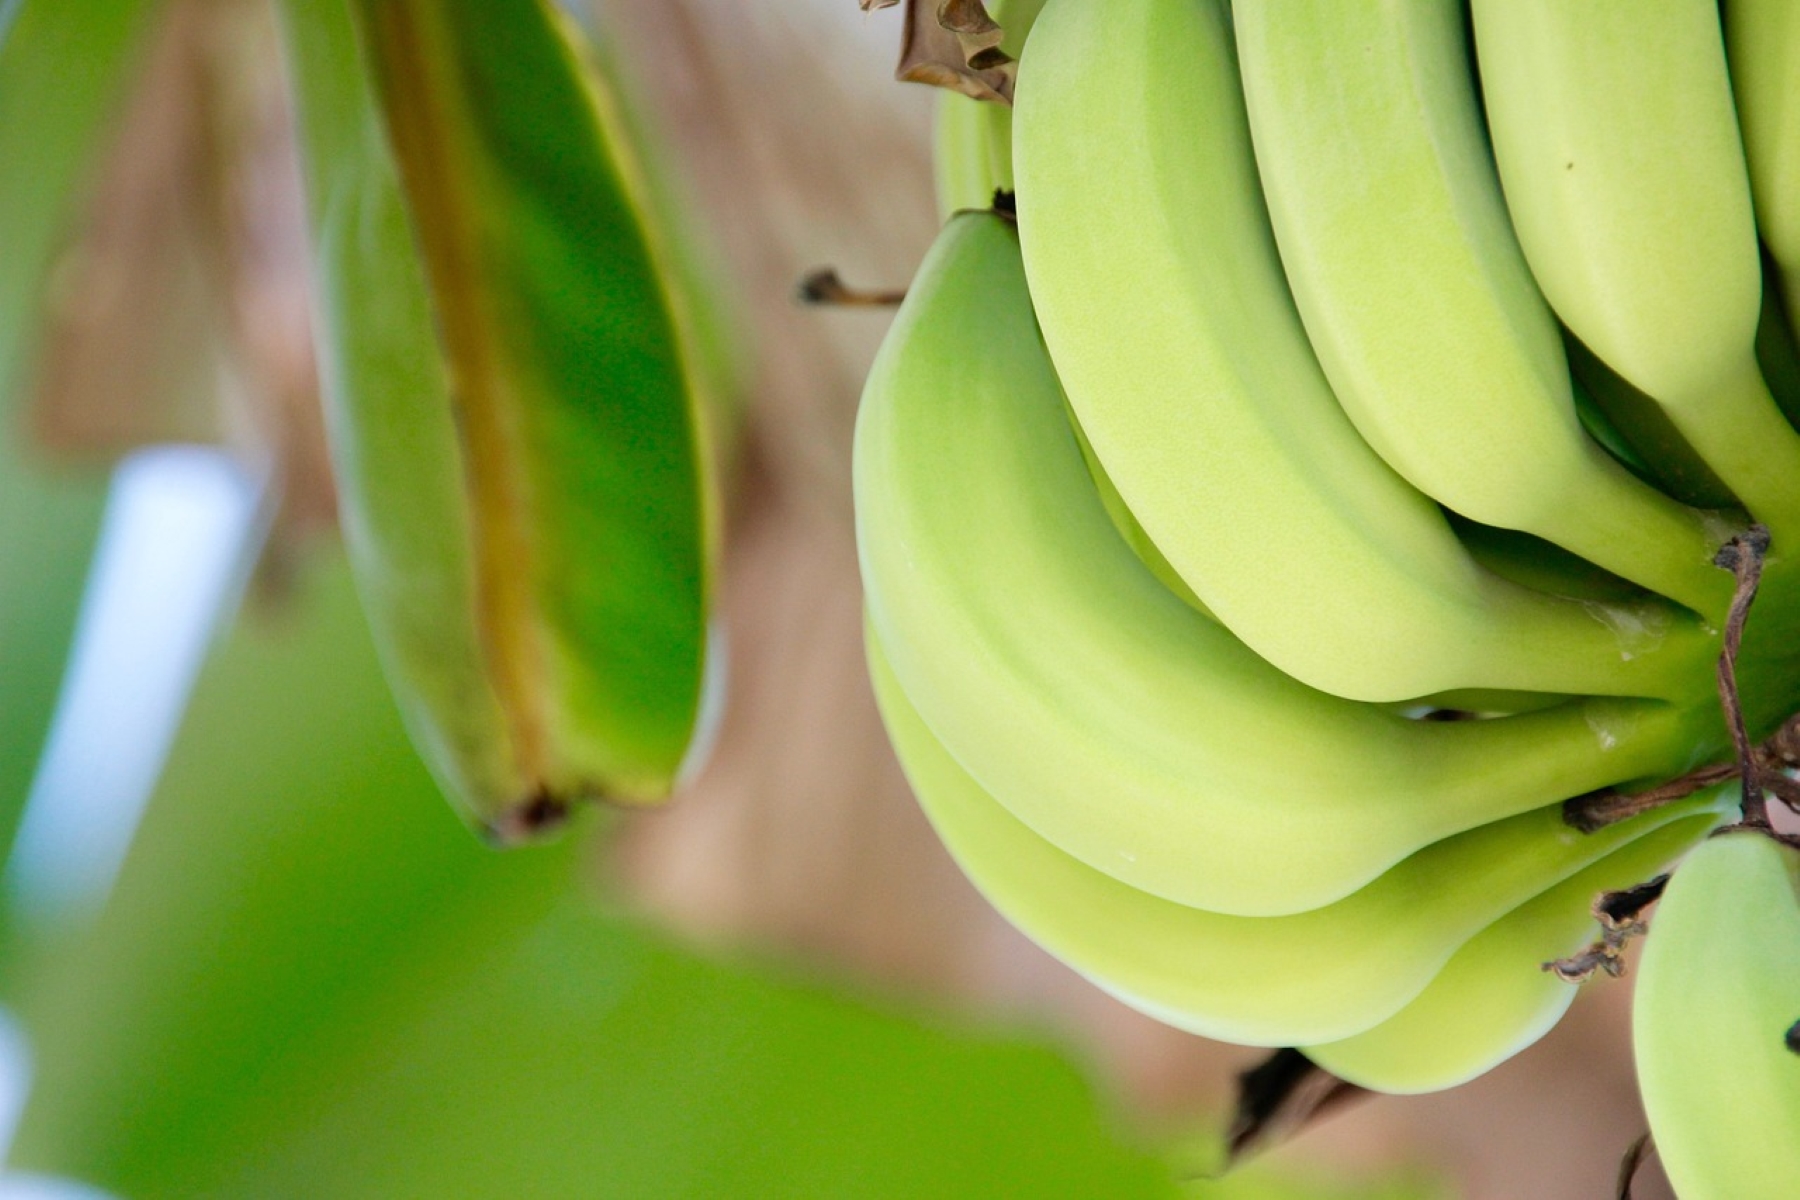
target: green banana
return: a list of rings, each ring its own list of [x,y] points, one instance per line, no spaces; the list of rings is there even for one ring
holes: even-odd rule
[[[1423,722],[1315,691],[1284,675],[1162,586],[1119,537],[1090,482],[1033,318],[1013,229],[994,214],[963,214],[949,224],[918,273],[868,379],[856,433],[854,468],[858,542],[870,619],[907,691],[937,735],[981,784],[1038,834],[1085,863],[1149,893],[1221,912],[1263,916],[1317,907],[1345,896],[1415,849],[1456,833],[1614,783],[1680,773],[1712,748],[1716,714],[1649,701],[1586,699],[1489,721]]]
[[[689,748],[700,709],[713,516],[685,353],[615,130],[560,21],[539,1],[286,0],[283,10],[291,73],[296,80],[315,236],[328,417],[347,537],[365,604],[414,742],[456,804],[501,841],[551,825],[579,798],[645,802],[666,794]]]
[[[1333,1074],[1364,1087],[1389,1093],[1408,1094],[1448,1089],[1477,1077],[1537,1041],[1555,1025],[1576,997],[1576,988],[1542,967],[1544,963],[1572,954],[1593,939],[1594,922],[1588,911],[1595,895],[1635,884],[1649,877],[1709,828],[1700,819],[1690,819],[1657,835],[1645,837],[1531,899],[1467,942],[1413,1001],[1384,1022],[1343,1041],[1304,1048],[1307,1056]],[[1720,814],[1727,802],[1716,800]]]
[[[1710,563],[1716,548],[1737,530],[1677,503],[1632,476],[1586,436],[1577,415],[1558,328],[1525,263],[1507,218],[1470,75],[1462,5],[1454,1],[1237,0],[1231,10],[1255,159],[1285,272],[1320,365],[1352,422],[1387,463],[1423,492],[1477,522],[1535,533],[1612,571],[1716,619],[1730,602],[1730,579]]]
[[[1012,187],[1010,151],[1011,110],[995,102],[980,101],[953,91],[941,90],[936,98],[937,108],[934,124],[934,163],[937,200],[940,215],[945,218],[961,210],[985,208],[992,204],[997,189]]]
[[[1724,35],[1758,227],[1762,240],[1777,264],[1777,277],[1790,327],[1800,332],[1800,85],[1795,78],[1795,64],[1800,61],[1800,11],[1784,0],[1734,0],[1722,6]]]
[[[1472,11],[1486,109],[1505,198],[1527,259],[1547,299],[1574,334],[1626,379],[1659,402],[1685,438],[1758,520],[1770,527],[1778,552],[1800,534],[1800,437],[1781,415],[1756,365],[1754,341],[1761,304],[1761,271],[1751,196],[1716,5],[1712,0],[1664,0],[1628,5],[1560,0],[1475,0]]]
[[[1227,21],[1217,0],[1150,0],[1122,7],[1097,0],[1052,0],[1028,38],[1015,91],[1014,142],[1020,227],[1031,291],[1056,368],[1095,451],[1139,521],[1208,608],[1259,654],[1304,683],[1349,698],[1393,702],[1467,687],[1593,694],[1685,695],[1708,668],[1711,639],[1687,614],[1650,605],[1619,609],[1547,597],[1493,578],[1471,561],[1432,502],[1383,464],[1342,412],[1307,343],[1286,284],[1261,199]],[[1664,632],[1653,650],[1625,632],[1647,619]]]
[[[1634,1050],[1642,1095],[1658,1155],[1682,1200],[1789,1200],[1800,1193],[1800,1062],[1790,1033],[1800,1016],[1800,850],[1755,831],[1732,831],[1704,841],[1678,866],[1653,917],[1636,982],[1633,1015]]]
[[[1423,991],[1459,947],[1505,912],[1603,858],[1610,864],[1605,878],[1623,883],[1693,842],[1715,819],[1690,801],[1587,836],[1572,835],[1554,808],[1520,815],[1429,846],[1349,896],[1325,907],[1276,918],[1233,916],[1182,905],[1137,890],[1062,853],[1008,813],[962,768],[926,725],[887,663],[880,635],[870,628],[866,641],[872,679],[887,729],[920,803],[958,865],[999,911],[1041,946],[1117,998],[1178,1028],[1243,1044],[1286,1045],[1326,1042],[1353,1036],[1393,1016]],[[1300,873],[1299,864],[1269,864],[1272,871]]]

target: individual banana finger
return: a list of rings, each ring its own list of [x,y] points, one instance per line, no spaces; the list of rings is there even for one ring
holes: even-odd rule
[[[1341,1079],[1381,1092],[1407,1094],[1447,1089],[1476,1078],[1534,1043],[1556,1025],[1577,995],[1577,989],[1543,965],[1575,952],[1594,936],[1589,904],[1597,894],[1630,886],[1654,875],[1664,864],[1723,819],[1724,803],[1710,820],[1694,817],[1622,848],[1507,914],[1465,944],[1416,998],[1385,1021],[1345,1041],[1304,1048],[1309,1058]]]
[[[1778,548],[1800,536],[1800,439],[1770,395],[1752,352],[1761,299],[1761,267],[1751,194],[1716,3],[1711,0],[1663,0],[1629,7],[1555,0],[1476,0],[1471,11],[1492,145],[1512,220],[1535,277],[1562,320],[1594,353],[1663,406],[1672,423],[1754,516],[1772,530]]]
[[[1700,844],[1678,865],[1651,920],[1634,992],[1633,1040],[1641,1093],[1659,1157],[1681,1200],[1786,1200],[1800,1193],[1800,1055],[1792,1041],[1800,1010],[1800,849],[1754,830],[1725,832]]]
[[[1714,818],[1695,800],[1584,837],[1570,832],[1555,809],[1515,817],[1427,847],[1348,897],[1322,908],[1282,917],[1238,917],[1177,904],[1137,890],[1060,852],[997,804],[930,732],[885,661],[880,639],[871,629],[866,643],[875,690],[890,737],[925,812],[960,867],[999,911],[1047,951],[1126,1003],[1180,1029],[1241,1044],[1301,1045],[1349,1038],[1394,1015],[1423,991],[1457,949],[1497,917],[1613,851],[1650,841],[1643,859],[1619,861],[1622,877],[1672,855],[1701,835]]]
[[[1634,582],[1718,619],[1729,603],[1730,581],[1710,560],[1730,531],[1710,515],[1680,505],[1631,475],[1588,438],[1577,415],[1560,334],[1520,252],[1493,169],[1470,68],[1463,7],[1447,0],[1410,0],[1386,4],[1241,0],[1231,10],[1257,165],[1287,279],[1324,373],[1357,429],[1398,473],[1452,510],[1482,523],[1534,533]]]

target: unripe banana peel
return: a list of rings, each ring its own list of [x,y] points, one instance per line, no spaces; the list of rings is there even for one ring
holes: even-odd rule
[[[1657,1153],[1681,1200],[1776,1200],[1800,1195],[1800,1053],[1794,1032],[1800,1013],[1800,846],[1763,830],[1728,830],[1694,848],[1676,870],[1657,908],[1644,947],[1634,996],[1633,1040],[1640,1087]]]
[[[1247,1044],[1299,1047],[1327,1069],[1374,1090],[1426,1092],[1473,1078],[1543,1036],[1574,992],[1546,970],[1594,939],[1594,896],[1643,883],[1694,849],[1671,888],[1678,914],[1717,847],[1774,840],[1713,830],[1800,797],[1792,722],[1800,702],[1800,436],[1775,398],[1757,224],[1767,214],[1775,278],[1788,269],[1787,127],[1800,76],[1751,29],[1787,46],[1795,23],[1776,6],[1732,5],[1728,30],[1705,0],[1631,6],[1431,0],[1341,4],[1323,0],[1051,0],[1029,16],[1011,109],[945,96],[937,145],[946,225],[915,277],[867,380],[856,434],[855,489],[871,675],[892,740],[923,807],[964,872],[1013,923],[1099,987],[1176,1027]],[[1755,1052],[1782,1054],[1800,1019],[1800,983],[1781,976],[1786,999]],[[1774,1117],[1800,1147],[1800,1095],[1764,1087]],[[1800,942],[1769,925],[1766,963],[1800,963]]]

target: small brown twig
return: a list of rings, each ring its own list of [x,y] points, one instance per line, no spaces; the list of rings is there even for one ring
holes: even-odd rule
[[[1800,809],[1800,784],[1781,773],[1784,767],[1800,765],[1800,717],[1792,718],[1759,747],[1751,743],[1745,723],[1736,675],[1736,666],[1747,616],[1756,597],[1770,541],[1768,530],[1759,524],[1724,544],[1714,557],[1714,564],[1735,574],[1736,584],[1724,627],[1716,674],[1719,701],[1734,750],[1733,761],[1707,765],[1645,791],[1627,794],[1608,788],[1573,797],[1563,803],[1564,822],[1587,834],[1673,802],[1735,777],[1741,779],[1743,824],[1767,829],[1766,793],[1771,791],[1791,808]]]
[[[1632,1200],[1632,1186],[1635,1177],[1650,1153],[1654,1150],[1651,1134],[1647,1131],[1632,1143],[1621,1160],[1616,1182],[1615,1200]]]
[[[1670,877],[1664,874],[1630,888],[1599,893],[1590,910],[1601,926],[1601,938],[1573,955],[1542,964],[1542,969],[1553,973],[1566,982],[1580,984],[1599,970],[1616,979],[1625,973],[1624,952],[1630,940],[1648,931],[1642,912],[1660,898]]]
[[[1298,1049],[1284,1048],[1275,1051],[1237,1076],[1237,1095],[1232,1122],[1227,1135],[1227,1165],[1235,1163],[1264,1144],[1292,1133],[1325,1113],[1350,1101],[1371,1094],[1365,1089],[1334,1076],[1305,1057]]]
[[[1766,800],[1761,782],[1763,771],[1745,725],[1736,677],[1736,663],[1748,614],[1757,592],[1770,539],[1767,528],[1759,524],[1727,542],[1714,557],[1714,565],[1732,571],[1737,581],[1723,633],[1723,645],[1717,668],[1718,689],[1723,712],[1732,740],[1741,780],[1743,821],[1747,825],[1767,827]]]
[[[802,278],[797,288],[797,295],[801,302],[811,305],[837,307],[891,307],[899,305],[907,295],[904,289],[854,289],[845,284],[833,267],[823,267],[810,272]]]
[[[1723,763],[1706,766],[1642,792],[1624,793],[1609,789],[1602,789],[1574,797],[1564,803],[1563,814],[1565,822],[1584,833],[1592,833],[1608,826],[1685,798],[1697,792],[1735,777],[1740,772],[1737,763]]]

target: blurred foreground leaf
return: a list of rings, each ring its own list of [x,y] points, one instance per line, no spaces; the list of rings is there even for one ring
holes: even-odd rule
[[[195,702],[114,892],[96,927],[54,958],[21,1004],[41,1068],[18,1151],[23,1159],[63,1167],[131,1194],[178,1194],[294,1116],[308,1080],[328,1079],[383,1013],[414,1002],[488,942],[548,909],[568,888],[571,848],[505,859],[484,850],[448,817],[400,732],[341,565],[314,574],[281,610],[251,614],[199,680]]]
[[[352,553],[377,634],[419,746],[460,808],[504,841],[557,822],[577,800],[655,801],[666,796],[694,733],[702,687],[714,515],[704,470],[690,359],[643,205],[649,195],[602,80],[585,74],[568,25],[540,0],[286,0],[288,59],[296,85],[317,246],[320,315],[334,451]]]
[[[1164,1167],[1114,1141],[1079,1076],[1051,1050],[990,1035],[945,1032],[750,969],[702,962],[632,925],[586,912],[569,894],[573,844],[500,856],[480,848],[446,814],[391,709],[341,563],[313,573],[288,610],[248,618],[207,669],[169,770],[109,905],[94,929],[48,968],[22,1009],[39,1067],[14,1157],[16,1166],[76,1176],[137,1200],[167,1197],[845,1196],[1173,1195]]]

